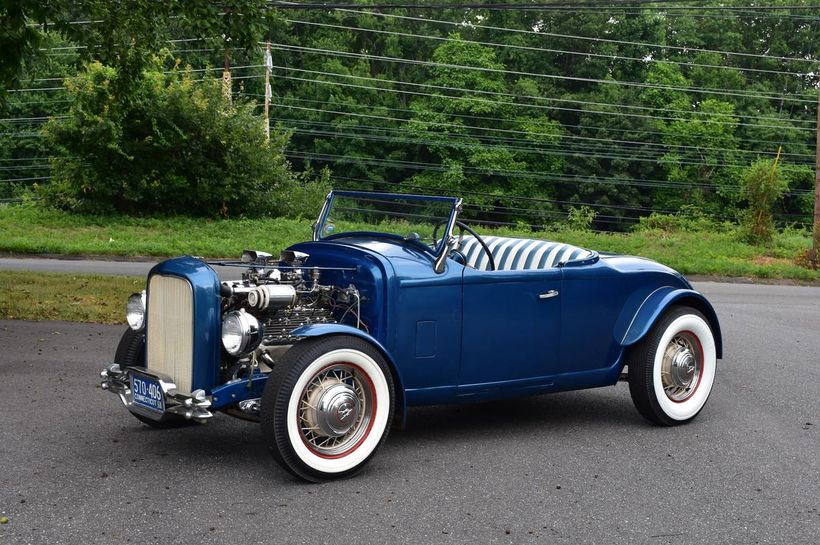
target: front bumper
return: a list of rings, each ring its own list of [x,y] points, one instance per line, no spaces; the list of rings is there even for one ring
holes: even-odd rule
[[[131,412],[156,421],[164,421],[180,417],[201,422],[205,422],[214,416],[211,410],[211,399],[206,395],[204,390],[195,390],[189,395],[177,393],[177,388],[171,377],[140,368],[136,370],[139,374],[148,376],[157,380],[162,390],[165,401],[165,411],[161,413],[144,408],[134,403],[131,388],[131,379],[132,367],[121,368],[119,364],[114,363],[107,366],[100,374],[102,379],[101,388],[112,392],[118,395],[125,406]]]

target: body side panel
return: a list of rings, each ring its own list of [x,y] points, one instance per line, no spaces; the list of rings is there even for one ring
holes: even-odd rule
[[[332,240],[298,244],[289,248],[310,254],[305,266],[333,266],[356,267],[357,271],[344,277],[323,276],[323,282],[343,282],[339,285],[356,284],[362,292],[363,300],[362,308],[363,320],[370,327],[368,335],[352,327],[335,330],[333,326],[311,326],[295,331],[294,335],[312,335],[346,333],[370,339],[384,354],[393,367],[408,403],[417,404],[417,396],[423,399],[422,403],[446,403],[452,401],[455,394],[460,356],[461,316],[461,266],[449,261],[443,274],[434,274],[432,255],[416,248],[413,244],[385,237],[340,237]]]
[[[476,395],[485,390],[497,389],[507,382],[511,384],[521,380],[531,381],[538,377],[547,377],[556,373],[559,367],[562,300],[559,293],[562,289],[562,270],[558,268],[539,270],[487,271],[465,268],[463,278],[463,295],[464,301],[462,347],[463,356],[459,376],[459,395]],[[552,292],[560,296],[549,297]]]

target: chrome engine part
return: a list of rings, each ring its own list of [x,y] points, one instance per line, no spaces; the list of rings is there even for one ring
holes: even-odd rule
[[[295,307],[286,312],[281,312],[269,318],[264,324],[265,344],[280,344],[292,342],[293,336],[289,333],[293,330],[304,325],[328,323],[337,323],[330,309],[318,307]]]
[[[265,284],[252,289],[248,294],[247,298],[249,307],[259,311],[274,310],[287,308],[295,305],[297,298],[296,289],[293,285],[287,284]]]
[[[223,319],[233,311],[243,311],[255,317],[261,325],[264,337],[258,350],[265,352],[276,346],[293,344],[297,338],[291,333],[301,326],[315,324],[342,323],[368,329],[361,319],[361,302],[358,288],[353,284],[342,286],[322,283],[323,268],[305,266],[308,255],[296,252],[284,252],[278,264],[274,264],[267,253],[246,251],[243,257],[243,265],[248,268],[243,272],[241,281],[223,282],[221,287]]]

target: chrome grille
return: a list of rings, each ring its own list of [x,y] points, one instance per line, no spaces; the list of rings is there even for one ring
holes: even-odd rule
[[[180,393],[190,393],[192,386],[193,364],[193,294],[191,286],[186,280],[172,276],[154,275],[149,279],[148,296],[146,342],[147,349],[146,368],[172,377]]]

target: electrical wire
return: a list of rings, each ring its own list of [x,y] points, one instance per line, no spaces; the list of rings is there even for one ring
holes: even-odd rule
[[[650,157],[631,155],[621,155],[598,153],[586,153],[579,151],[546,150],[529,148],[520,148],[508,146],[485,145],[481,147],[486,150],[550,156],[612,160],[630,163],[635,162],[665,163],[677,165],[684,165],[729,168],[744,168],[749,165],[707,161],[692,161],[662,157]],[[458,142],[449,137],[439,140],[404,138],[392,136],[387,137],[357,133],[347,133],[336,131],[327,131],[292,128],[293,132],[301,134],[381,142],[415,144],[461,149],[476,149],[476,144]],[[780,170],[802,172],[798,167],[781,166]],[[354,127],[359,129],[364,127]]]
[[[469,97],[446,95],[439,95],[403,89],[395,89],[369,86],[332,81],[294,77],[278,74],[276,78],[292,80],[324,85],[329,85],[419,96],[425,96],[440,99],[444,98],[460,101],[482,102],[497,106],[509,106],[513,107],[555,111],[567,111],[588,114],[672,121],[682,121],[682,119],[664,116],[654,116],[617,111],[613,112],[562,107],[539,104],[525,104],[509,102],[503,103],[477,97]],[[520,99],[550,100],[544,97],[531,97],[486,91],[482,91],[397,81],[368,77],[277,66],[272,69],[284,70],[323,75],[334,77],[360,79],[384,83],[430,88],[440,88],[452,91],[457,91]],[[768,125],[751,123],[705,120],[700,123],[735,126],[745,126],[759,128],[773,128],[781,130],[815,132],[814,128],[793,127],[781,125]],[[265,75],[251,75],[232,78],[237,80],[244,79],[258,79]],[[734,117],[728,114],[724,117]]]
[[[573,135],[547,135],[559,140],[553,143],[542,143],[516,138],[509,138],[463,133],[446,133],[426,131],[429,136],[446,138],[446,140],[427,139],[419,138],[420,131],[409,128],[402,128],[366,125],[342,125],[335,123],[274,116],[270,120],[294,123],[300,125],[327,127],[335,129],[362,130],[406,134],[416,137],[410,140],[396,138],[391,141],[397,142],[429,144],[436,146],[448,146],[450,142],[461,140],[467,143],[458,145],[467,148],[475,148],[475,141],[499,145],[502,151],[519,151],[525,153],[542,153],[551,149],[595,151],[597,150],[626,152],[630,154],[626,160],[636,156],[644,159],[661,160],[669,155],[664,150],[644,149],[648,144],[636,142],[640,147],[628,147],[607,145],[609,141],[601,139],[577,137],[594,142],[586,144],[582,142],[564,142],[563,139],[572,139]],[[337,135],[354,138],[361,136],[357,133],[323,132],[325,136]],[[713,164],[704,159],[696,162],[686,161],[676,161],[668,157],[668,161],[680,164]],[[729,152],[745,154],[763,155],[759,152],[726,148]],[[748,165],[720,163],[721,166],[744,168]],[[805,161],[794,164],[813,165],[814,161]],[[701,152],[706,149],[689,146],[695,151]],[[520,145],[531,146],[535,145],[539,147],[520,147]],[[503,146],[508,143],[519,146]]]
[[[41,177],[30,177],[20,178],[4,179],[0,179],[0,183],[5,183],[25,181],[31,181],[48,180],[52,179],[52,176],[45,176]]]
[[[362,76],[351,76],[334,73],[318,72],[324,75],[330,74],[345,77],[352,77],[392,83],[399,85],[406,85],[474,93],[481,94],[543,101],[597,106],[633,110],[654,112],[677,113],[700,116],[729,116],[746,119],[773,121],[784,121],[815,124],[814,120],[794,120],[782,117],[752,116],[740,114],[719,114],[694,110],[683,110],[671,108],[662,108],[614,103],[590,101],[572,98],[540,97],[542,96],[518,95],[508,93],[449,87],[432,84],[424,84],[377,78],[370,78]],[[287,69],[280,66],[272,66],[278,69]]]
[[[478,25],[472,23],[448,21],[437,19],[394,14],[389,14],[376,11],[363,11],[355,9],[339,8],[333,8],[340,12],[401,20],[408,20],[454,26],[461,28],[469,25],[473,28],[515,33],[544,37],[544,36],[585,41],[597,42],[680,51],[684,53],[695,52],[711,53],[734,56],[798,62],[807,62],[820,66],[820,59],[812,59],[730,51],[684,46],[658,44],[575,35],[547,32],[542,29],[536,30],[517,29],[487,25],[480,22]]]
[[[315,113],[339,115],[381,120],[403,123],[417,122],[426,125],[441,127],[450,127],[458,129],[469,129],[510,134],[518,134],[528,136],[540,136],[553,137],[563,140],[567,139],[597,142],[608,142],[644,146],[685,149],[700,151],[721,151],[738,153],[766,155],[776,155],[776,152],[765,152],[732,148],[720,148],[705,146],[693,146],[642,141],[587,137],[561,133],[556,134],[510,129],[504,129],[496,127],[483,127],[458,123],[439,122],[420,119],[408,119],[323,109],[303,107],[280,103],[272,102],[270,106],[306,111]],[[780,152],[780,156],[788,156],[814,158],[814,154],[803,154]],[[510,123],[510,119],[492,118],[493,120]],[[244,96],[253,96],[264,97],[264,95],[244,94]],[[405,110],[414,113],[419,113],[412,110]],[[522,139],[513,139],[518,142]],[[564,128],[561,124],[558,128]],[[783,145],[782,140],[778,144]]]
[[[666,137],[673,136],[668,133],[648,130],[643,127],[632,129],[622,129],[615,127],[605,127],[590,125],[580,125],[565,123],[561,123],[561,128],[571,128],[585,130],[596,130],[623,133],[636,133],[656,135]],[[435,111],[434,114],[459,118],[492,122],[493,124],[510,123],[511,119],[488,116],[481,116],[451,112],[441,112]],[[418,111],[406,108],[396,108],[379,105],[374,105],[355,103],[335,103],[339,106],[373,109],[406,113],[413,115],[419,115]],[[734,138],[735,141],[759,144],[773,144],[777,146],[783,145],[783,138],[775,140]],[[329,103],[325,100],[302,99],[291,96],[279,97],[290,101],[325,105]],[[236,92],[238,96],[262,97],[266,95],[260,94],[244,93]],[[815,157],[811,154],[799,154],[808,157]],[[775,155],[777,152],[760,152]],[[323,110],[316,109],[317,113]],[[401,122],[404,119],[398,118]],[[812,134],[812,144],[814,139]]]
[[[666,180],[659,180],[635,178],[621,178],[567,175],[535,171],[515,171],[499,169],[494,169],[490,172],[468,167],[464,167],[461,171],[466,174],[473,174],[483,176],[501,176],[572,184],[583,183],[588,183],[617,186],[665,188],[670,189],[708,189],[732,192],[740,192],[740,188],[730,187],[694,182],[683,183]],[[342,163],[368,163],[381,166],[412,170],[436,172],[449,172],[449,168],[445,165],[412,161],[403,161],[392,159],[383,159],[333,154],[314,153],[291,150],[283,152],[286,156],[304,159],[314,159],[325,162]],[[793,190],[785,195],[804,195],[813,194],[813,190]]]
[[[783,95],[777,96],[752,93],[744,93],[728,89],[692,87],[683,87],[642,82],[636,82],[539,73],[446,63],[360,53],[348,52],[303,46],[299,46],[270,42],[271,47],[281,50],[313,53],[330,56],[355,58],[450,69],[469,70],[507,75],[543,78],[553,80],[627,86],[645,89],[651,89],[735,97],[765,100],[777,100],[813,104],[817,101],[813,99],[799,98],[806,95],[787,96]]]
[[[673,64],[685,67],[694,67],[718,69],[725,69],[737,71],[773,74],[794,76],[798,77],[808,75],[808,73],[719,65],[661,59],[632,57],[619,55],[565,50],[513,44],[509,44],[463,39],[457,39],[448,37],[416,34],[405,32],[401,32],[316,22],[283,18],[284,22],[328,28],[406,37],[417,39],[425,39],[453,43],[461,43],[543,53],[561,54],[617,60],[626,60],[647,63]]]

